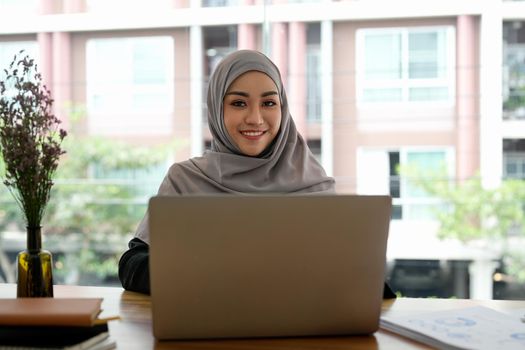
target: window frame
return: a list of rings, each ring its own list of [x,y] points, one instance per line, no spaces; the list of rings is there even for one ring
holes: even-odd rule
[[[150,36],[100,37],[94,37],[87,40],[85,49],[86,57],[86,101],[88,120],[88,128],[91,133],[104,134],[105,127],[100,122],[101,117],[109,114],[116,117],[109,123],[117,123],[122,126],[119,133],[127,135],[139,133],[151,135],[169,134],[173,126],[173,116],[175,104],[175,94],[174,73],[175,69],[174,38],[168,35]],[[118,84],[114,83],[105,84],[98,81],[99,73],[91,73],[99,69],[97,66],[98,60],[90,61],[91,54],[96,56],[95,41],[113,41],[123,40],[125,48],[128,54],[120,55],[121,64],[126,65],[128,69],[125,74],[125,80],[122,84],[122,94],[124,103],[114,105],[106,109],[100,109],[95,106],[95,98],[106,93],[112,95]],[[161,38],[169,39],[165,52],[166,66],[166,84],[138,84],[134,82],[134,68],[133,55],[135,48],[136,40],[153,39]],[[133,102],[138,95],[158,94],[164,90],[168,100],[154,109],[145,109],[134,107]],[[126,124],[130,120],[144,120],[143,124]],[[112,129],[111,134],[116,132]],[[155,122],[153,127],[151,121]]]
[[[503,179],[517,179],[521,180],[525,179],[525,152],[513,151],[508,151],[503,153]],[[517,168],[516,174],[510,175],[507,170],[508,166],[511,162],[515,164]]]
[[[359,106],[397,105],[407,103],[414,105],[422,104],[426,105],[430,103],[445,106],[453,106],[455,103],[455,89],[456,79],[455,74],[456,48],[455,27],[451,25],[438,25],[434,26],[385,27],[379,28],[361,28],[356,30],[356,52],[355,56],[356,78],[356,105]],[[446,58],[446,72],[444,78],[411,78],[408,76],[409,72],[409,57],[408,38],[411,33],[433,32],[438,32],[443,31],[445,36]],[[385,34],[401,34],[401,79],[387,79],[371,81],[365,78],[366,64],[365,38],[369,34],[377,35],[382,33]],[[401,99],[398,101],[366,101],[364,97],[364,90],[368,88],[401,88]],[[447,87],[448,95],[447,99],[427,100],[410,100],[409,93],[410,88],[422,88],[425,87]]]
[[[3,79],[5,78],[3,70],[12,62],[14,55],[19,53],[19,51],[23,49],[24,51],[23,55],[18,58],[21,58],[26,55],[30,55],[30,58],[34,59],[37,66],[38,71],[42,73],[40,66],[40,55],[38,42],[35,38],[35,40],[25,40],[3,41],[0,42],[0,78]],[[5,52],[10,50],[14,50],[9,54],[9,58],[5,57],[7,61],[3,61]],[[10,46],[15,48],[8,49],[5,48]],[[27,47],[29,44],[31,47]]]
[[[408,154],[413,153],[443,152],[447,169],[447,175],[450,179],[456,175],[455,162],[455,155],[454,147],[450,146],[400,146],[398,147],[359,147],[357,153],[356,163],[357,170],[368,162],[364,155],[368,152],[383,152],[388,158],[388,154],[392,152],[399,152],[399,164],[406,164],[408,159]],[[410,216],[410,206],[415,204],[418,205],[433,205],[442,203],[441,199],[434,197],[428,197],[408,196],[407,191],[407,178],[399,177],[400,190],[400,194],[399,198],[392,197],[392,206],[401,206],[402,214],[401,221],[427,220],[428,219],[415,219]],[[365,186],[357,179],[357,193],[366,195],[371,194],[376,194],[390,195],[390,185],[392,177],[388,172],[385,179],[380,175],[368,174],[367,179],[374,179],[383,181],[383,185],[387,184],[388,193],[382,193],[378,192],[370,193],[362,192],[361,188],[370,188],[370,183]],[[379,183],[376,186],[381,187]],[[389,168],[390,164],[385,168]]]
[[[0,0],[0,13],[14,15],[19,15],[23,16],[32,15],[37,15],[39,11],[39,0]]]

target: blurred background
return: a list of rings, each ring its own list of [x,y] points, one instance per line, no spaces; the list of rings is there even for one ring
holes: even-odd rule
[[[238,49],[256,49],[265,53],[279,66],[287,90],[292,116],[313,151],[330,175],[335,176],[338,193],[390,194],[394,201],[388,249],[387,279],[395,291],[402,296],[513,299],[525,299],[525,2],[493,0],[353,0],[343,1],[253,0],[0,0],[0,67],[3,71],[21,49],[34,58],[55,101],[54,111],[70,134],[63,145],[67,152],[61,162],[44,223],[44,247],[55,255],[55,284],[118,285],[117,262],[171,163],[202,154],[210,145],[206,107],[206,86],[211,71],[224,55]],[[15,282],[15,255],[25,247],[25,228],[20,212],[5,185],[0,186],[0,281]]]

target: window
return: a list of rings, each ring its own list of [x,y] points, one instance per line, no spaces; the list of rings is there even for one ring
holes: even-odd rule
[[[36,41],[17,41],[13,42],[0,42],[0,80],[5,81],[6,75],[4,69],[8,68],[13,60],[14,56],[24,49],[24,53],[18,58],[22,58],[24,56],[29,55],[30,58],[34,59],[37,64],[37,68],[41,74],[41,71],[38,66],[39,57],[38,56],[38,49]],[[14,97],[16,95],[16,91],[14,90],[12,85],[6,84],[6,96]]]
[[[235,0],[203,0],[202,3],[202,7],[222,7],[235,6],[239,5],[240,2]]]
[[[503,76],[503,119],[525,119],[525,27],[524,22],[518,21],[503,23],[503,68],[502,72]]]
[[[503,177],[506,179],[525,179],[525,139],[503,139]]]
[[[117,129],[121,134],[144,133],[166,134],[171,130],[173,106],[174,85],[173,78],[174,65],[173,40],[169,37],[139,37],[131,38],[92,39],[87,42],[87,100],[90,131],[100,135]]]
[[[15,41],[11,42],[0,42],[0,79],[5,79],[5,74],[4,69],[7,68],[12,61],[15,55],[22,50],[25,50],[24,55],[28,55],[32,58],[38,63],[39,60],[37,42],[35,41]]]
[[[357,55],[356,59],[357,81],[357,98],[359,103],[377,103],[426,102],[430,101],[451,102],[454,97],[454,62],[455,48],[454,29],[450,27],[425,27],[420,28],[361,29],[357,31]]]
[[[112,184],[115,186],[125,188],[134,196],[139,200],[146,201],[153,194],[157,193],[159,186],[163,179],[166,173],[166,169],[169,167],[169,163],[159,163],[159,164],[145,168],[108,168],[98,164],[92,164],[91,169],[92,177],[97,180],[105,180],[107,184]]]
[[[309,139],[308,141],[307,139],[307,144],[310,150],[318,162],[321,163],[321,140],[319,139]]]
[[[440,201],[431,197],[407,178],[403,178],[399,173],[400,166],[410,165],[415,166],[426,174],[433,176],[444,165],[449,176],[452,172],[452,151],[448,149],[428,149],[424,148],[418,149],[403,148],[394,150],[382,149],[359,149],[358,154],[358,171],[357,188],[359,194],[388,194],[392,196],[393,200],[392,218],[407,220],[432,220],[432,211]]]
[[[509,153],[504,155],[504,178],[525,179],[525,154],[521,153]]]
[[[205,98],[207,95],[208,84],[210,75],[221,60],[230,53],[236,50],[237,46],[237,26],[214,26],[203,28],[203,38],[205,53],[205,62],[203,82],[203,92],[202,96],[204,97],[202,109],[203,109],[202,116],[204,125],[207,125],[208,121],[207,116],[207,106],[205,102]]]
[[[32,14],[36,14],[38,9],[38,4],[37,0],[0,0],[0,13],[5,15],[7,14],[11,15],[11,14],[15,15],[19,14],[23,15]]]
[[[203,40],[205,52],[205,65],[204,76],[209,77],[214,70],[217,64],[221,61],[223,57],[236,50],[237,46],[237,26],[231,25],[227,26],[221,26],[203,27]]]

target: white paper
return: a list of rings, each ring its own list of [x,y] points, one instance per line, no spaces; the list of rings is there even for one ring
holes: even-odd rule
[[[525,308],[519,308],[521,309],[509,310],[504,311],[504,313],[512,316],[524,323],[525,323]]]
[[[481,306],[428,313],[401,317],[385,316],[381,317],[381,328],[400,334],[441,349],[471,349],[488,350],[501,349],[510,350],[525,349],[525,323],[521,322],[517,315],[509,315]]]

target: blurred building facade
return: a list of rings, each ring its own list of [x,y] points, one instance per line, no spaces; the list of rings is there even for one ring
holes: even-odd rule
[[[13,52],[22,48],[37,58],[46,83],[53,92],[56,112],[67,126],[71,121],[71,106],[85,106],[85,117],[79,125],[80,132],[151,145],[177,139],[186,141],[169,161],[180,161],[202,153],[211,139],[206,122],[206,83],[213,68],[224,55],[236,49],[257,49],[267,54],[280,68],[291,105],[290,110],[299,129],[329,174],[335,176],[339,193],[390,194],[395,199],[389,253],[389,259],[470,260],[470,296],[486,297],[492,293],[490,287],[495,255],[482,251],[461,251],[434,238],[435,226],[429,218],[429,208],[437,202],[413,188],[397,172],[400,165],[413,162],[429,169],[444,162],[450,179],[459,181],[480,175],[485,186],[495,188],[504,177],[525,178],[525,3],[499,0],[390,1],[196,0],[109,1],[105,0],[0,0],[0,66],[5,66],[11,59]],[[420,249],[415,242],[419,242],[430,249]]]

